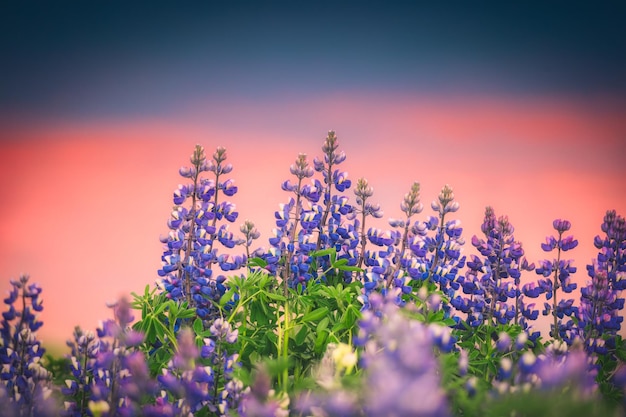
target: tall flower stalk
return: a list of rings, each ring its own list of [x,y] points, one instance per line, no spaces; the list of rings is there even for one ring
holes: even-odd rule
[[[562,260],[562,254],[576,247],[578,243],[572,235],[563,236],[571,227],[571,223],[566,220],[557,219],[553,221],[553,226],[558,235],[546,237],[546,243],[541,244],[542,249],[546,252],[556,251],[556,257],[551,260],[541,260],[535,272],[547,278],[551,276],[553,281],[549,282],[550,287],[546,293],[546,300],[552,299],[552,305],[545,303],[544,315],[551,313],[553,317],[552,329],[550,333],[555,340],[564,340],[570,345],[573,341],[572,329],[574,324],[572,320],[566,323],[560,323],[564,316],[572,317],[577,314],[577,307],[573,306],[573,299],[558,300],[559,289],[564,293],[571,293],[578,285],[571,280],[571,275],[577,271],[570,260]]]
[[[521,272],[521,259],[524,253],[521,244],[514,239],[514,227],[509,221],[507,216],[496,217],[492,208],[487,206],[484,219],[481,229],[485,235],[485,239],[481,239],[475,236],[472,239],[472,243],[483,257],[483,259],[474,256],[468,264],[469,270],[478,278],[478,286],[484,289],[486,304],[485,308],[486,312],[485,318],[488,323],[493,319],[496,323],[505,324],[517,319],[518,313],[518,295]],[[509,303],[510,298],[513,302]]]
[[[403,219],[390,219],[389,222],[392,227],[399,229],[399,248],[396,248],[393,258],[394,268],[386,284],[386,288],[390,288],[393,284],[400,288],[404,287],[405,276],[409,276],[407,270],[411,265],[412,254],[409,248],[410,244],[410,240],[414,234],[412,231],[412,217],[423,210],[423,206],[420,200],[420,183],[414,182],[411,187],[410,191],[406,193],[400,206],[401,210],[405,216]]]
[[[591,353],[606,353],[609,348],[614,348],[615,338],[621,328],[623,317],[620,313],[624,306],[624,299],[621,295],[621,291],[626,287],[626,220],[613,210],[606,213],[601,228],[605,235],[595,237],[594,244],[599,251],[597,258],[586,269],[592,281],[585,287],[581,288],[580,325],[587,350]]]
[[[320,248],[324,234],[329,235],[332,229],[324,230],[330,220],[329,215],[335,215],[346,203],[338,200],[337,195],[333,195],[333,189],[341,193],[350,188],[351,181],[348,177],[347,173],[334,168],[346,160],[346,154],[342,151],[338,151],[338,140],[335,131],[329,131],[324,143],[322,147],[323,159],[314,158],[314,168],[317,172],[321,172],[323,176],[323,201],[324,208],[320,222],[318,224],[319,233],[316,247]],[[347,212],[349,207],[343,210]]]
[[[197,144],[190,159],[192,167],[182,167],[179,171],[181,176],[190,180],[190,184],[180,185],[174,193],[173,200],[175,205],[168,223],[170,230],[169,235],[161,240],[166,246],[162,257],[163,267],[158,271],[161,278],[160,285],[170,299],[184,301],[196,310],[198,317],[209,321],[219,315],[215,308],[215,304],[226,291],[226,277],[213,270],[213,265],[218,264],[222,271],[230,271],[238,269],[247,263],[247,257],[241,256],[217,255],[217,241],[225,248],[232,248],[239,242],[228,229],[228,223],[234,222],[238,215],[233,204],[228,201],[221,201],[220,196],[231,197],[238,191],[233,180],[223,178],[233,170],[232,164],[226,163],[227,156],[225,148],[218,147],[211,159],[207,158],[203,147]],[[202,172],[211,172],[215,178],[209,179],[201,177]],[[218,225],[223,219],[227,222]],[[185,206],[187,200],[189,205]]]
[[[303,204],[305,199],[313,203],[318,202],[320,189],[316,184],[308,185],[303,184],[304,179],[312,177],[315,172],[309,165],[305,154],[299,154],[297,159],[290,169],[291,174],[296,177],[297,182],[293,183],[289,180],[282,183],[282,190],[295,193],[295,199],[291,197],[288,203],[280,205],[280,210],[275,213],[277,227],[274,231],[274,236],[269,240],[272,247],[265,258],[268,264],[269,270],[277,274],[282,279],[283,294],[285,301],[283,305],[283,319],[279,327],[277,349],[280,357],[287,358],[289,351],[289,337],[291,314],[289,302],[289,288],[300,285],[303,289],[311,277],[310,270],[311,259],[308,254],[312,248],[306,245],[310,242],[312,229],[316,227],[319,220],[319,210],[315,208],[305,212]],[[289,370],[285,369],[282,376],[282,387],[286,389]],[[298,233],[298,226],[303,221],[302,230]]]
[[[369,216],[376,218],[381,218],[383,214],[379,204],[373,203],[369,200],[373,195],[374,191],[365,178],[358,178],[354,192],[356,199],[356,204],[354,212],[353,211],[355,229],[359,231],[359,242],[360,246],[357,267],[362,268],[365,257],[367,243],[366,224],[366,218]],[[360,219],[356,218],[359,213],[360,215]]]
[[[155,393],[156,385],[150,380],[145,355],[137,348],[143,341],[143,335],[128,328],[133,319],[129,304],[124,298],[110,305],[116,318],[104,321],[95,333],[82,331],[78,326],[74,332],[74,338],[66,343],[72,349],[69,356],[71,377],[65,381],[66,385],[62,391],[64,398],[64,416],[103,415],[109,416],[126,415],[136,415],[139,411],[142,403]]]
[[[465,266],[465,257],[461,255],[461,249],[465,242],[462,236],[462,229],[460,220],[446,220],[446,214],[457,212],[460,206],[456,200],[452,189],[447,183],[442,189],[437,200],[432,200],[431,207],[439,216],[430,216],[424,224],[426,230],[435,231],[434,237],[425,237],[423,248],[427,251],[425,257],[426,279],[436,283],[441,291],[450,295],[458,288],[456,281],[459,270]],[[418,243],[417,248],[423,246]],[[418,249],[418,253],[423,252]]]
[[[51,393],[50,384],[51,375],[42,365],[41,360],[45,351],[37,337],[36,331],[44,324],[38,318],[38,313],[44,309],[40,295],[42,291],[41,287],[34,283],[29,283],[29,275],[22,275],[18,280],[10,280],[12,288],[4,302],[8,306],[8,310],[2,313],[0,348],[0,362],[2,369],[0,376],[0,397],[8,399],[7,407],[0,411],[8,413],[14,412],[17,416],[46,415],[50,412],[48,408]]]

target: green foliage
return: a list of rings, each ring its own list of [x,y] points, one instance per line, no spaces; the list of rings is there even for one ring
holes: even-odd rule
[[[268,364],[270,370],[280,369],[280,385],[284,392],[310,385],[309,377],[313,368],[325,352],[328,343],[350,343],[359,319],[361,305],[358,299],[362,284],[356,282],[346,285],[340,282],[333,284],[318,282],[310,282],[305,292],[300,288],[285,290],[278,278],[257,269],[244,277],[230,277],[229,290],[222,298],[219,305],[223,306],[230,301],[235,301],[227,320],[239,330],[238,350],[243,373],[248,374],[261,362]],[[329,256],[333,263],[329,271],[353,270],[341,259],[337,260],[335,249],[316,252],[316,256]],[[263,260],[256,258],[249,261],[251,267],[263,267]]]
[[[533,350],[533,346],[531,342],[527,341],[524,346],[518,349],[511,349],[503,352],[496,349],[496,342],[500,336],[507,333],[513,343],[523,331],[521,326],[513,324],[499,325],[487,324],[483,324],[477,327],[471,327],[466,323],[462,322],[463,329],[456,330],[454,334],[458,342],[458,346],[466,350],[469,356],[469,373],[482,380],[489,381],[493,381],[497,375],[500,362],[504,357],[509,357],[515,362],[526,350]],[[543,349],[539,342],[534,349],[536,354]]]
[[[503,416],[522,417],[576,417],[580,416],[589,417],[617,417],[622,415],[620,410],[605,403],[593,397],[585,398],[574,392],[565,389],[558,391],[543,391],[535,390],[527,393],[521,392],[504,396],[488,402],[487,406],[483,407],[481,415],[487,417],[499,417]]]
[[[144,339],[142,350],[147,354],[149,368],[152,375],[156,375],[165,367],[177,348],[176,336],[178,327],[183,323],[195,317],[195,309],[187,307],[186,301],[180,304],[167,298],[165,294],[157,294],[157,288],[152,289],[147,285],[142,296],[132,292],[133,300],[131,304],[132,308],[141,311],[141,319],[133,325],[133,329],[144,333]]]
[[[615,336],[609,335],[606,339],[611,338],[615,346],[613,349],[609,349],[608,353],[597,357],[598,373],[597,379],[600,391],[606,400],[613,404],[618,404],[624,401],[624,392],[617,388],[612,378],[619,366],[623,366],[626,361],[626,343],[620,335]]]
[[[65,380],[72,379],[70,368],[70,360],[64,357],[57,357],[50,354],[45,354],[43,360],[43,364],[46,369],[52,374],[52,381],[55,385],[60,386],[65,385]]]

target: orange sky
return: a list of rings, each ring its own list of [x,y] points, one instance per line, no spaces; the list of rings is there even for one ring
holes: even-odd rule
[[[607,208],[626,215],[626,168],[622,161],[626,151],[626,112],[620,107],[573,104],[560,100],[536,99],[409,97],[386,95],[335,94],[311,100],[286,99],[269,102],[235,101],[216,104],[190,103],[168,118],[139,118],[9,125],[0,126],[0,186],[4,194],[0,212],[0,291],[7,292],[10,280],[25,272],[43,286],[44,325],[39,333],[45,344],[63,344],[76,324],[92,330],[99,320],[110,316],[104,303],[153,283],[160,263],[159,235],[167,232],[166,222],[172,205],[171,193],[183,179],[177,175],[178,167],[186,164],[195,143],[201,143],[210,155],[217,145],[226,146],[239,192],[233,199],[241,213],[235,231],[244,219],[252,219],[263,233],[259,244],[266,245],[276,207],[289,197],[280,190],[280,183],[289,176],[289,166],[301,151],[313,157],[320,154],[326,131],[334,129],[348,158],[342,166],[354,181],[364,175],[375,189],[374,200],[382,204],[386,218],[400,216],[399,203],[415,179],[422,184],[423,217],[430,214],[429,204],[446,182],[452,186],[461,207],[457,217],[464,223],[465,253],[476,253],[468,241],[479,229],[485,206],[492,205],[498,215],[507,214],[532,261],[544,257],[539,245],[552,230],[553,218],[568,218],[581,245],[570,254],[579,269],[575,280],[586,282],[585,265],[596,253],[592,243]],[[522,279],[536,279],[534,272]]]

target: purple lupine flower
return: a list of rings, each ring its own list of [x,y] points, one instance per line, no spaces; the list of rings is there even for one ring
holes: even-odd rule
[[[435,347],[441,348],[436,339],[446,339],[444,329],[439,326],[433,327],[407,317],[396,303],[399,288],[393,288],[385,295],[373,291],[370,298],[371,307],[363,312],[355,344],[365,347],[360,362],[363,372],[363,385],[356,390],[343,388],[335,383],[322,382],[327,389],[325,393],[306,394],[299,399],[297,407],[309,412],[314,409],[326,416],[449,416],[450,412],[443,389],[441,387],[439,365],[434,355]],[[326,370],[334,375],[334,370]]]
[[[564,236],[565,232],[571,228],[571,224],[568,220],[555,219],[552,225],[557,232],[557,236],[548,236],[546,243],[541,245],[544,251],[549,252],[556,250],[556,258],[549,260],[541,260],[535,272],[547,278],[552,276],[551,291],[546,291],[546,300],[552,299],[552,305],[545,304],[544,314],[551,310],[553,318],[550,334],[555,340],[565,340],[570,346],[576,337],[573,320],[564,321],[564,317],[576,317],[579,309],[573,305],[573,300],[558,300],[559,289],[564,293],[570,293],[578,286],[570,278],[572,274],[576,272],[576,268],[572,265],[572,261],[561,259],[562,253],[575,248],[578,243],[572,236]]]
[[[361,267],[364,261],[367,241],[367,235],[365,231],[366,223],[366,218],[369,216],[376,218],[381,218],[383,214],[379,204],[376,204],[368,201],[373,195],[373,189],[365,178],[360,178],[357,183],[354,193],[356,197],[356,205],[353,214],[355,218],[354,223],[354,228],[360,237],[360,252],[357,266]],[[355,216],[360,213],[361,217],[360,220]]]
[[[402,288],[404,285],[404,277],[408,275],[408,268],[414,264],[411,250],[412,230],[412,224],[411,219],[413,215],[418,214],[423,210],[423,206],[420,200],[420,183],[414,182],[411,187],[410,191],[406,193],[400,206],[400,208],[404,215],[403,219],[389,219],[390,224],[395,230],[391,233],[397,237],[394,241],[392,260],[394,265],[393,270],[387,278],[386,288],[395,287]]]
[[[297,178],[297,184],[292,184],[289,180],[282,186],[283,190],[294,193],[296,198],[290,198],[288,204],[279,204],[279,211],[275,212],[276,223],[277,227],[274,231],[274,236],[269,239],[271,247],[269,252],[264,255],[267,265],[266,269],[270,272],[281,276],[286,290],[290,286],[294,287],[301,283],[305,285],[311,275],[306,267],[307,272],[301,273],[305,266],[310,263],[309,256],[301,256],[298,245],[300,235],[311,232],[300,224],[306,216],[305,207],[306,197],[303,193],[304,189],[303,179],[313,176],[314,170],[309,165],[305,154],[299,154],[298,159],[290,168],[290,172]],[[304,265],[297,263],[302,260]]]
[[[161,387],[167,395],[158,398],[156,404],[144,407],[144,413],[147,409],[156,416],[159,409],[165,408],[175,415],[183,415],[194,414],[201,410],[207,410],[214,415],[224,416],[229,414],[232,409],[237,410],[242,395],[243,385],[232,377],[236,359],[236,355],[227,355],[223,349],[225,343],[232,339],[233,332],[227,322],[217,325],[212,333],[216,333],[216,339],[208,338],[204,340],[204,344],[201,349],[197,347],[194,334],[190,329],[186,328],[180,331],[178,335],[178,349],[168,366],[158,378]]]
[[[65,381],[66,387],[62,388],[62,393],[64,396],[65,409],[62,415],[67,416],[74,416],[78,417],[84,415],[87,411],[87,403],[90,397],[91,384],[93,380],[93,370],[100,348],[100,341],[93,332],[83,332],[79,327],[75,327],[73,335],[73,340],[66,341],[71,350],[69,357],[70,361],[70,369],[73,379]]]
[[[311,168],[306,160],[306,154],[300,153],[295,163],[290,166],[290,172],[300,180],[305,178],[309,178],[313,176],[314,172],[313,168]]]
[[[498,334],[498,338],[496,342],[496,347],[499,351],[504,352],[508,351],[510,348],[512,343],[511,338],[509,334],[505,332],[501,332]]]
[[[347,159],[345,153],[339,150],[338,140],[334,131],[329,131],[322,147],[323,158],[314,158],[314,166],[316,171],[322,173],[323,181],[316,181],[316,187],[321,194],[321,203],[311,208],[315,214],[310,216],[314,222],[308,222],[302,226],[312,232],[317,231],[317,239],[301,239],[310,241],[311,245],[308,249],[319,249],[334,248],[336,252],[336,259],[345,259],[348,266],[355,267],[359,262],[359,253],[357,249],[359,242],[359,235],[362,231],[356,216],[355,208],[348,202],[348,197],[342,194],[350,188],[352,183],[348,177],[348,173],[336,168]],[[316,262],[319,271],[324,271],[319,278],[328,283],[341,282],[349,282],[354,278],[352,271],[338,271],[330,266],[330,255],[317,257]],[[355,220],[350,225],[346,220]],[[314,275],[318,275],[317,271],[312,271]]]
[[[42,311],[41,287],[34,283],[29,283],[29,275],[22,275],[18,280],[10,280],[12,288],[4,302],[8,307],[8,311],[3,312],[0,331],[2,338],[0,342],[0,363],[2,367],[0,374],[0,403],[5,407],[1,410],[8,415],[12,413],[21,416],[46,415],[55,415],[56,411],[51,392],[50,384],[51,374],[41,365],[41,359],[45,351],[37,338],[36,331],[42,326],[43,322],[38,320],[37,313]],[[14,307],[17,301],[19,308]]]
[[[289,397],[285,395],[284,397],[278,397],[273,389],[271,389],[271,380],[266,369],[260,366],[255,372],[252,385],[243,393],[239,408],[239,415],[242,417],[287,417],[289,414],[288,408],[289,402]],[[305,405],[300,408],[306,408]]]
[[[201,347],[197,347],[194,333],[188,328],[183,328],[178,334],[178,343],[177,350],[167,366],[158,377],[160,387],[167,395],[160,397],[155,405],[146,407],[152,413],[156,413],[158,409],[164,408],[173,410],[174,415],[185,415],[205,409],[216,415],[224,416],[237,409],[243,393],[243,384],[234,378],[234,369],[237,365],[237,354],[229,354],[226,347],[237,342],[237,330],[233,330],[228,322],[218,318],[213,323],[209,330],[212,336],[204,339]]]
[[[341,260],[348,267],[356,267],[359,261],[357,249],[359,241],[359,223],[349,224],[344,219],[353,219],[354,210],[347,198],[340,194],[349,188],[351,184],[346,173],[334,168],[345,160],[345,154],[338,151],[338,142],[335,133],[330,131],[322,148],[324,159],[314,158],[314,169],[309,164],[305,154],[299,154],[298,158],[290,168],[290,172],[296,177],[294,182],[287,180],[281,186],[282,190],[295,194],[288,203],[279,205],[279,210],[275,212],[276,228],[269,240],[271,248],[261,256],[267,263],[266,268],[270,273],[280,275],[287,291],[288,287],[305,289],[309,280],[314,279],[331,283],[352,281],[354,273],[350,270],[338,270],[330,265],[331,255],[316,255],[317,250],[332,248],[335,250],[334,259]],[[313,178],[309,184],[303,181],[313,176],[316,171],[322,173],[323,181]],[[316,268],[312,268],[314,258]]]
[[[64,397],[65,410],[61,415],[68,416],[94,415],[100,412],[110,415],[130,416],[140,414],[141,404],[154,395],[157,387],[154,381],[150,378],[144,353],[137,348],[143,341],[143,335],[129,328],[133,319],[129,302],[123,298],[113,303],[107,304],[112,309],[115,320],[105,320],[95,332],[85,332],[76,327],[73,340],[66,342],[72,351],[69,356],[72,378],[65,381],[67,386],[61,391]]]
[[[585,287],[581,288],[581,303],[579,313],[579,325],[586,349],[589,354],[608,354],[607,346],[614,346],[615,337],[621,328],[623,318],[620,312],[624,306],[624,299],[621,295],[621,291],[626,285],[626,220],[614,211],[607,211],[601,226],[604,236],[596,236],[593,243],[600,251],[597,257],[586,269],[592,281]]]
[[[366,374],[366,391],[364,395],[364,412],[369,416],[409,415],[440,416],[450,415],[444,394],[440,387],[440,380],[437,362],[433,355],[433,339],[428,327],[420,322],[408,319],[402,315],[395,305],[395,298],[391,293],[383,305],[382,309],[385,320],[377,320],[368,326],[369,337],[365,344],[365,350],[362,361]],[[425,401],[414,401],[418,396]],[[369,311],[363,314],[374,315],[374,312]],[[421,395],[426,390],[430,394],[426,396]]]
[[[539,292],[534,284],[528,284],[520,289],[521,270],[533,270],[534,265],[529,265],[523,256],[524,252],[521,244],[514,239],[514,228],[506,216],[496,217],[493,208],[487,206],[481,230],[486,238],[472,237],[472,244],[483,257],[472,255],[471,260],[467,262],[468,269],[464,278],[460,280],[464,293],[470,296],[467,302],[468,320],[475,324],[483,323],[476,317],[481,316],[488,321],[493,320],[497,323],[504,324],[511,322],[520,323],[525,329],[529,328],[525,320],[534,318],[535,314],[523,303],[522,292],[525,291],[532,296]]]
[[[211,404],[214,381],[212,377],[213,373],[211,368],[196,364],[199,353],[193,332],[189,329],[182,329],[178,335],[178,349],[168,366],[158,378],[161,389],[165,392],[169,392],[175,400],[170,403],[175,415],[186,415],[190,413],[194,413]],[[169,403],[168,396],[163,396],[161,401]],[[217,408],[214,405],[212,412]]]
[[[464,266],[465,257],[461,257],[461,248],[465,241],[461,237],[462,229],[458,220],[445,220],[446,213],[458,211],[458,203],[454,202],[454,194],[448,185],[444,186],[438,198],[430,206],[438,212],[438,217],[429,216],[426,221],[413,221],[412,216],[421,212],[423,208],[419,194],[420,185],[415,181],[399,207],[405,216],[399,219],[388,219],[393,230],[385,231],[372,228],[368,231],[368,240],[373,244],[384,249],[377,251],[366,251],[365,264],[372,267],[370,273],[378,282],[385,283],[380,290],[385,294],[391,287],[400,288],[399,298],[395,301],[400,305],[405,304],[401,295],[411,293],[416,283],[420,286],[425,282],[432,282],[438,284],[440,290],[449,297],[458,286],[457,277],[459,269]],[[445,304],[444,309],[450,308]],[[366,279],[365,284],[369,283]]]
[[[574,390],[579,397],[591,395],[597,388],[594,378],[594,373],[589,373],[589,359],[583,350],[577,349],[572,349],[568,352],[566,349],[554,354],[549,354],[540,358],[535,369],[535,373],[538,378],[538,384],[542,390],[563,390],[565,386],[570,390]]]
[[[258,251],[256,250],[252,252],[250,251],[253,241],[259,238],[261,234],[256,228],[254,223],[246,219],[240,227],[240,230],[244,237],[243,241],[241,243],[245,246],[246,250],[246,259],[250,259],[252,255],[253,256],[259,255]]]
[[[221,196],[232,197],[238,190],[232,179],[225,179],[224,176],[232,171],[232,165],[225,162],[227,158],[226,150],[222,147],[218,147],[210,160],[206,157],[204,149],[197,144],[190,159],[192,166],[179,171],[182,177],[190,179],[191,184],[181,185],[175,190],[173,200],[175,205],[168,223],[170,230],[168,236],[161,239],[165,247],[162,258],[163,266],[158,272],[160,277],[158,284],[168,297],[177,301],[186,301],[191,307],[195,307],[198,316],[207,321],[217,316],[214,302],[219,300],[226,290],[225,277],[212,269],[216,263],[222,271],[233,271],[247,264],[247,255],[235,255],[230,262],[217,254],[217,243],[230,250],[243,241],[235,238],[228,228],[228,224],[233,222],[239,217],[234,205],[228,201],[221,201]],[[215,178],[202,178],[201,173],[211,172]]]
[[[459,287],[457,281],[459,270],[465,266],[465,257],[460,257],[460,248],[466,243],[461,236],[462,230],[459,220],[445,221],[446,214],[456,212],[460,207],[458,202],[454,201],[454,194],[452,189],[447,183],[442,189],[437,200],[433,200],[430,207],[438,213],[438,217],[432,216],[420,227],[414,227],[415,235],[418,240],[423,240],[423,249],[427,250],[422,262],[426,270],[426,278],[438,284],[441,291],[449,295],[453,294]],[[412,248],[418,257],[424,250],[415,251],[415,247],[421,246],[412,244]],[[426,236],[426,229],[437,233],[432,237]]]

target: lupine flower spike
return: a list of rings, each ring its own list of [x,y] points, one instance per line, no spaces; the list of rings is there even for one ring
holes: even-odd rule
[[[232,248],[238,243],[244,243],[235,239],[227,224],[236,221],[238,215],[234,205],[227,200],[221,201],[222,197],[232,197],[238,190],[232,179],[223,178],[233,170],[232,164],[226,163],[227,156],[225,148],[218,147],[211,159],[207,159],[203,146],[197,145],[190,159],[192,167],[182,167],[179,171],[181,176],[190,180],[192,184],[180,185],[173,195],[174,208],[168,221],[169,235],[161,240],[166,248],[162,256],[163,266],[158,272],[162,279],[158,282],[169,298],[178,301],[186,301],[189,306],[196,308],[197,316],[208,322],[219,315],[215,310],[214,304],[226,291],[225,276],[212,269],[216,263],[222,271],[231,271],[239,269],[247,263],[246,255],[218,255],[216,242],[227,248]],[[211,172],[214,178],[208,179],[200,177],[203,172]],[[225,219],[225,223],[217,224]]]
[[[12,288],[8,297],[4,299],[4,303],[8,306],[8,310],[2,313],[0,348],[0,362],[2,369],[0,376],[0,414],[25,416],[38,415],[55,415],[50,407],[54,405],[51,396],[52,391],[50,385],[51,374],[42,365],[41,360],[45,351],[37,337],[36,331],[44,324],[38,318],[38,313],[44,309],[40,295],[43,289],[34,283],[29,283],[29,275],[22,275],[18,280],[10,280]]]
[[[552,299],[552,305],[545,303],[544,315],[552,314],[553,320],[551,335],[555,340],[564,340],[570,346],[575,336],[573,319],[563,324],[564,316],[572,317],[577,314],[578,308],[573,305],[573,299],[558,300],[559,288],[564,293],[570,293],[577,287],[576,283],[572,282],[571,275],[576,272],[576,267],[572,266],[573,261],[561,259],[562,253],[574,249],[579,243],[571,235],[563,236],[571,228],[571,224],[568,220],[555,219],[553,225],[558,237],[550,236],[546,238],[546,243],[540,245],[545,252],[556,251],[556,259],[540,261],[535,271],[546,278],[552,277],[552,281],[547,281],[546,300]]]
[[[621,328],[623,317],[620,313],[624,306],[624,299],[621,295],[621,291],[626,287],[626,221],[613,210],[607,212],[601,226],[604,236],[595,236],[594,243],[599,252],[597,258],[587,268],[588,274],[591,278],[591,282],[581,289],[580,326],[587,351],[591,354],[606,354],[615,347],[615,338]]]
[[[471,260],[467,263],[468,271],[463,284],[464,293],[476,296],[473,300],[472,316],[480,322],[480,315],[485,321],[506,324],[516,319],[518,312],[518,304],[519,288],[522,266],[522,258],[524,252],[520,243],[516,241],[513,234],[514,228],[507,216],[496,217],[492,207],[487,207],[481,229],[485,236],[485,240],[473,235],[472,244],[481,254],[482,258],[472,255]]]

